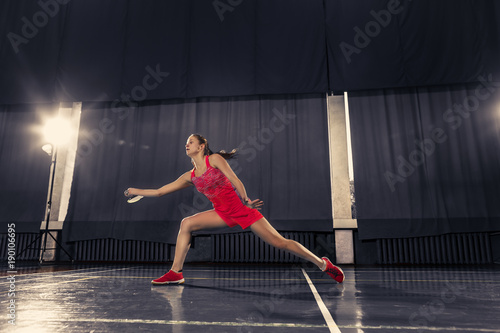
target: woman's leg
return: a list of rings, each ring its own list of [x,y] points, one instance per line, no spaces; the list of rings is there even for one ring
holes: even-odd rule
[[[227,225],[217,213],[213,210],[209,210],[183,219],[180,228],[176,244],[174,261],[171,268],[173,271],[178,272],[182,270],[186,256],[191,244],[191,233],[199,230],[223,227]]]
[[[302,258],[311,262],[318,266],[321,270],[324,266],[325,262],[302,245],[294,240],[287,239],[277,232],[271,224],[264,218],[262,218],[250,226],[251,230],[260,238],[267,243],[277,248],[285,250],[290,252],[301,258]]]

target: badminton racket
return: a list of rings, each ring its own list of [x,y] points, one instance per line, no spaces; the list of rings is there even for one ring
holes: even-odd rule
[[[133,197],[127,200],[128,203],[134,203],[142,199],[145,196],[141,196],[140,195]]]

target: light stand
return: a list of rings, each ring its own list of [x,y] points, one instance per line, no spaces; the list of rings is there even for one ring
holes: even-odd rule
[[[57,156],[57,144],[51,144],[52,148],[52,157],[50,169],[49,187],[48,190],[46,210],[45,219],[45,229],[41,235],[40,233],[40,237],[43,237],[43,245],[40,251],[39,262],[43,263],[45,251],[47,250],[47,239],[49,235],[54,241],[66,254],[71,260],[73,262],[73,258],[64,248],[59,242],[52,234],[49,229],[50,216],[52,204],[52,199],[56,168]],[[49,250],[54,250],[58,248],[52,248]]]
[[[54,241],[66,254],[70,259],[72,263],[74,261],[73,257],[68,253],[60,243],[52,234],[49,229],[50,216],[52,205],[53,188],[54,186],[56,168],[57,156],[57,144],[50,144],[52,150],[51,154],[52,156],[50,169],[49,184],[47,196],[47,201],[45,215],[45,228],[42,233],[31,242],[26,248],[21,251],[18,255],[19,257],[26,249],[31,249],[31,245],[42,239],[42,245],[40,246],[39,263],[42,264],[44,260],[44,255],[47,249],[47,240],[49,235]],[[51,248],[48,250],[55,250],[58,248]]]

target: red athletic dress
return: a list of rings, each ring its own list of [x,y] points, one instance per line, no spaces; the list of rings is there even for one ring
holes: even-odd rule
[[[230,228],[239,225],[244,229],[263,217],[261,213],[256,209],[250,208],[244,205],[230,182],[224,174],[218,169],[211,167],[208,156],[206,156],[206,163],[207,169],[200,177],[195,177],[194,168],[191,174],[191,179],[197,190],[204,195],[211,201],[216,212],[226,223]]]

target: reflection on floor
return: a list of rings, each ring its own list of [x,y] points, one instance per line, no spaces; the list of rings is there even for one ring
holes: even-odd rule
[[[6,314],[0,330],[8,332],[268,332],[422,332],[430,331],[449,332],[500,332],[500,270],[499,266],[477,267],[343,267],[346,277],[344,284],[337,284],[325,274],[310,266],[302,265],[215,265],[189,265],[184,268],[185,285],[152,286],[149,281],[164,274],[167,265],[115,265],[31,266],[19,268],[15,276],[15,296],[7,296],[12,284],[4,273],[2,308],[8,312],[9,301],[15,300],[15,326],[10,324]],[[320,302],[325,305],[334,322],[328,322],[320,310]],[[310,278],[320,298],[315,298],[306,281],[305,274]]]

